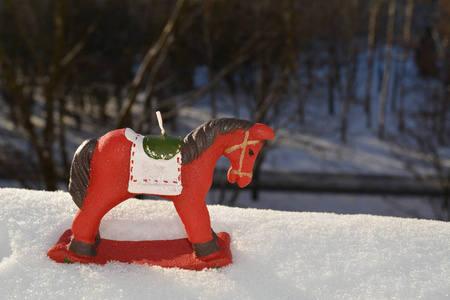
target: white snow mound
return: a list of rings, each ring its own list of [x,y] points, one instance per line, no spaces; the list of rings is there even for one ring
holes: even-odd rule
[[[448,299],[450,295],[450,224],[436,221],[355,215],[339,215],[323,213],[286,212],[213,206],[209,207],[213,227],[216,232],[226,231],[232,235],[231,249],[234,257],[234,264],[218,270],[191,271],[132,264],[110,263],[105,266],[55,263],[46,256],[47,251],[70,226],[77,209],[67,192],[44,192],[5,188],[0,190],[0,294],[2,299],[246,299],[419,299]],[[168,239],[185,237],[184,229],[171,203],[166,201],[146,201],[131,199],[118,206],[105,216],[100,229],[103,238],[129,240],[152,239]]]

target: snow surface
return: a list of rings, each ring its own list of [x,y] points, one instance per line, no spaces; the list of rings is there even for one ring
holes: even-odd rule
[[[448,299],[450,295],[450,223],[435,221],[361,215],[341,215],[325,213],[306,213],[210,206],[212,225],[217,232],[228,231],[232,236],[231,248],[234,258],[234,264],[217,270],[191,271],[130,264],[112,263],[105,265],[58,264],[47,258],[46,253],[64,231],[69,228],[76,209],[68,193],[35,191],[21,189],[3,188],[0,193],[0,294],[3,299],[266,299]],[[167,201],[147,201],[132,199],[118,206],[105,216],[100,229],[102,237],[121,240],[168,239],[185,237],[184,229],[171,203]]]

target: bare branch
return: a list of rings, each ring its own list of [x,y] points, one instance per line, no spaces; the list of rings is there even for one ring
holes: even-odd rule
[[[154,60],[159,56],[163,49],[163,48],[167,47],[167,43],[175,28],[176,23],[179,19],[180,15],[185,3],[185,0],[178,0],[175,8],[170,18],[166,24],[157,42],[148,51],[140,65],[138,70],[131,84],[130,90],[127,98],[124,105],[119,113],[119,121],[116,128],[120,128],[124,126],[130,114],[132,107],[136,100],[138,92],[142,84],[145,74],[150,68],[153,64]]]
[[[37,52],[37,49],[33,43],[32,39],[29,33],[25,27],[23,21],[19,19],[19,15],[18,13],[19,9],[15,5],[15,1],[11,0],[6,0],[7,3],[12,12],[14,19],[14,25],[18,28],[20,36],[21,36],[22,40],[26,46],[31,55],[36,66],[38,72],[42,78],[45,76],[45,69]]]
[[[98,16],[94,23],[91,24],[88,28],[83,38],[76,44],[74,46],[68,53],[66,53],[59,63],[60,67],[64,67],[66,66],[73,61],[76,56],[80,53],[85,46],[92,35],[94,31],[95,31],[99,24],[102,16]]]
[[[208,84],[197,90],[182,94],[171,97],[163,100],[161,105],[163,108],[165,103],[178,103],[176,106],[165,113],[165,117],[169,119],[173,117],[177,114],[179,110],[183,108],[191,105],[207,94],[213,89],[222,81],[225,76],[229,74],[237,68],[240,65],[246,61],[249,57],[251,52],[259,49],[265,46],[265,43],[261,43],[258,47],[254,48],[256,42],[260,37],[258,32],[255,32],[247,41],[238,51],[231,62],[223,68],[214,76],[212,78]]]

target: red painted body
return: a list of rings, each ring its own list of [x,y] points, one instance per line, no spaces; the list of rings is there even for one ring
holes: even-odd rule
[[[205,201],[206,195],[212,184],[214,167],[220,156],[224,155],[228,157],[231,163],[228,178],[230,182],[237,182],[239,186],[243,187],[250,183],[253,165],[264,141],[274,137],[274,131],[267,126],[262,124],[256,124],[247,131],[237,130],[233,133],[218,135],[213,145],[204,152],[192,162],[186,165],[182,165],[181,172],[183,189],[180,195],[175,196],[155,195],[172,200],[185,228],[189,241],[193,244],[208,242],[213,239],[209,214]],[[100,138],[92,157],[90,179],[86,197],[81,208],[75,216],[72,226],[73,238],[77,240],[90,244],[94,243],[101,220],[106,213],[118,204],[135,195],[127,191],[128,186],[130,163],[130,151],[132,144],[124,135],[125,129],[120,129],[108,133]],[[252,143],[242,144],[246,139]]]

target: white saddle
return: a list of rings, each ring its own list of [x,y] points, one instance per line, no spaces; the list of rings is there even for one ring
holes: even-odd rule
[[[136,133],[131,129],[127,128],[125,131],[126,138],[133,143],[130,155],[130,172],[128,188],[128,192],[136,194],[170,195],[178,195],[182,193],[181,170],[181,153],[176,154],[173,158],[167,160],[165,159],[154,159],[149,157],[145,152],[143,146],[143,140],[144,136]]]

